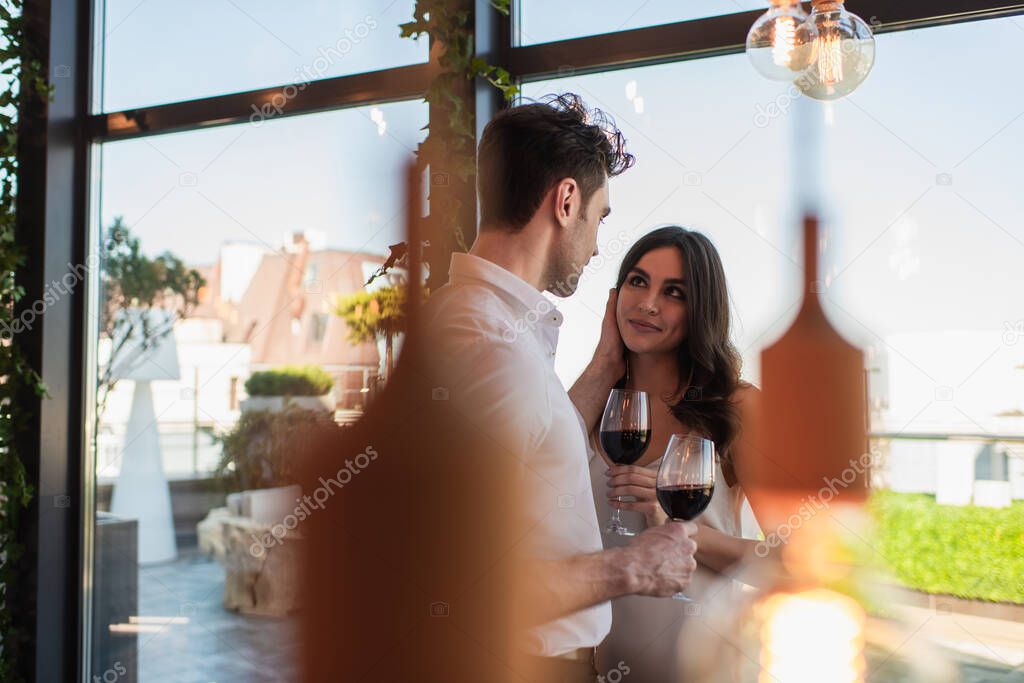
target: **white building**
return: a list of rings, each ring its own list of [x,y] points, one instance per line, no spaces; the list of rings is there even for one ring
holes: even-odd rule
[[[1024,344],[1007,344],[1000,329],[899,334],[885,338],[886,369],[878,380],[886,385],[888,408],[873,415],[872,432],[883,435],[877,442],[882,455],[882,464],[877,473],[877,482],[899,492],[934,493],[939,503],[1005,506],[1013,499],[1024,499],[1024,393]]]

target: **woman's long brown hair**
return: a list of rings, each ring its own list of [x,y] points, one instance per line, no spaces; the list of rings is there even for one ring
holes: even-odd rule
[[[730,332],[731,320],[726,278],[720,257],[713,243],[702,233],[677,226],[668,226],[656,229],[639,239],[626,254],[620,267],[616,287],[620,291],[629,273],[646,253],[666,246],[678,248],[684,261],[687,286],[687,335],[678,348],[680,399],[669,408],[678,421],[715,442],[727,484],[733,486],[736,480],[730,457],[730,448],[736,440],[741,427],[739,415],[733,399],[736,390],[747,383],[740,381],[741,357],[731,340]]]

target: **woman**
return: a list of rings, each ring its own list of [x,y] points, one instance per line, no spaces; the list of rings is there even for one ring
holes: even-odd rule
[[[629,596],[613,601],[613,630],[598,650],[598,672],[628,664],[632,683],[669,680],[677,665],[677,639],[684,617],[711,606],[708,587],[757,542],[742,538],[743,483],[752,455],[743,427],[753,419],[758,390],[740,379],[740,357],[730,339],[730,308],[724,272],[718,253],[709,239],[700,233],[673,226],[657,229],[640,239],[624,257],[614,289],[610,292],[598,347],[590,364],[570,392],[591,434],[591,476],[600,522],[606,521],[614,509],[621,509],[624,524],[638,531],[668,521],[655,497],[656,470],[671,434],[695,434],[714,440],[719,457],[716,485],[710,505],[698,520],[698,570],[687,592],[695,604],[675,600]],[[596,435],[607,396],[613,386],[643,390],[651,397],[652,439],[643,457],[633,466],[614,466],[603,456]],[[605,533],[605,547],[626,545],[628,537]]]

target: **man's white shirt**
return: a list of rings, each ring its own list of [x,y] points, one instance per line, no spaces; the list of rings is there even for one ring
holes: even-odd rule
[[[592,495],[585,424],[553,368],[562,315],[547,298],[521,278],[493,263],[472,255],[457,253],[452,256],[449,283],[431,294],[423,319],[445,370],[446,390],[474,428],[480,428],[494,446],[493,457],[516,457],[527,496],[524,511],[529,529],[523,541],[526,555],[540,559],[558,559],[602,550],[602,542]],[[533,629],[535,654],[552,656],[599,644],[611,630],[611,603],[605,602]]]

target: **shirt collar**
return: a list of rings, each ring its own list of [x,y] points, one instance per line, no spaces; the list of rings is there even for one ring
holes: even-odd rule
[[[470,280],[484,283],[512,298],[529,311],[536,311],[538,321],[556,328],[562,326],[563,316],[553,303],[534,287],[521,278],[491,261],[466,253],[457,252],[452,254],[449,276],[453,285]]]

